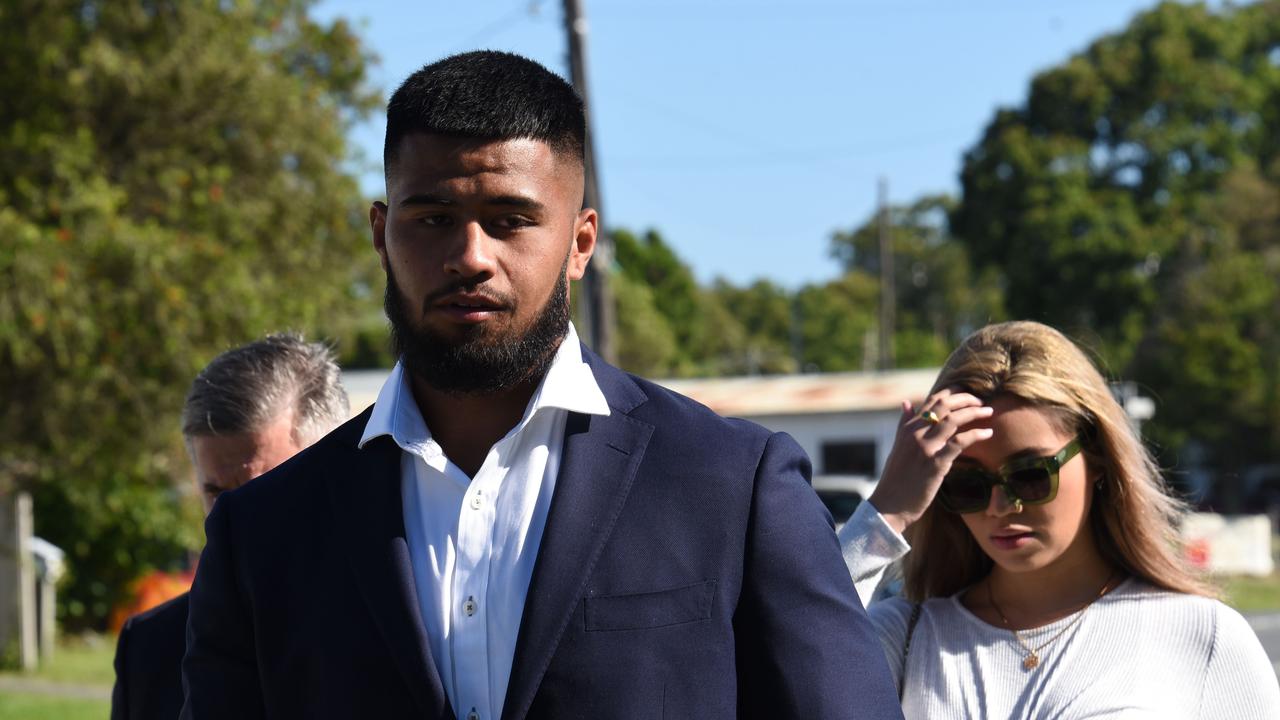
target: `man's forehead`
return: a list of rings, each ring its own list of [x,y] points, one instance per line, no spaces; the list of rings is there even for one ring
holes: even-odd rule
[[[489,139],[466,138],[426,133],[414,133],[404,137],[387,171],[388,185],[423,175],[441,177],[489,172],[510,173],[516,172],[570,180],[582,174],[581,162],[544,141],[531,138]]]

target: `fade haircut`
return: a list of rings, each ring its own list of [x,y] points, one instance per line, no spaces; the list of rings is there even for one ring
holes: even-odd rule
[[[582,100],[566,81],[536,62],[515,54],[496,51],[474,51],[451,56],[426,66],[409,76],[393,95],[388,103],[384,155],[385,173],[390,176],[404,137],[416,133],[421,133],[487,141],[530,139],[547,143],[555,153],[583,161],[585,142],[585,118]]]
[[[298,334],[271,334],[252,343],[227,351],[214,358],[194,380],[185,401],[182,416],[182,431],[185,438],[259,431],[268,426],[285,411],[293,410],[293,439],[302,447],[310,444],[345,420],[349,414],[348,397],[340,382],[340,371],[329,347],[321,343],[307,343]]]

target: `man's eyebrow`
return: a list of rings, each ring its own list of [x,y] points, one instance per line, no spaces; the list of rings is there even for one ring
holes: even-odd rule
[[[515,195],[501,195],[485,199],[485,204],[502,206],[531,211],[540,211],[545,208],[544,204],[527,196]],[[456,205],[456,201],[449,198],[429,193],[418,193],[402,199],[397,205],[402,208],[413,206],[449,206]]]
[[[543,210],[545,206],[541,203],[529,197],[516,195],[503,195],[490,198],[486,201],[486,204],[507,206],[534,211],[538,211]]]
[[[440,196],[427,193],[420,193],[405,198],[398,203],[398,207],[406,207],[416,205],[444,205],[446,206],[454,204],[453,200]]]

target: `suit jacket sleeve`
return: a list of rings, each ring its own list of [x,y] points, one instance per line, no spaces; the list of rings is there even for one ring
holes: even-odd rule
[[[126,672],[127,644],[131,628],[132,617],[122,626],[118,641],[113,664],[115,672],[115,681],[112,692],[110,720],[126,720],[128,713],[127,676]]]
[[[773,434],[766,443],[757,471],[747,538],[742,596],[734,619],[739,671],[739,716],[769,718],[902,718],[901,712],[879,642],[857,596],[841,554],[830,517],[809,484],[809,461],[797,444],[786,434]]]
[[[265,712],[255,657],[252,618],[246,592],[234,562],[231,523],[235,498],[228,494],[220,498],[206,521],[207,544],[202,554],[191,593],[187,630],[187,651],[182,664],[182,676],[185,698],[181,716],[184,720],[199,720],[205,718],[237,718],[246,720],[263,717]]]

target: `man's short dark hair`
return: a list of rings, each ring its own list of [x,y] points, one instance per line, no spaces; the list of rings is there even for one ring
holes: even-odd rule
[[[243,346],[224,352],[212,360],[193,381],[183,408],[182,431],[185,437],[256,432],[268,426],[285,411],[293,410],[293,439],[303,445],[309,445],[347,419],[349,412],[348,398],[340,380],[340,370],[329,347],[321,343],[308,343],[296,334],[273,334]]]
[[[389,176],[403,139],[410,134],[424,133],[487,141],[499,141],[526,138],[547,143],[556,153],[583,160],[585,144],[585,116],[581,98],[565,80],[534,61],[514,54],[496,51],[474,51],[451,56],[426,66],[411,75],[392,96],[387,106],[387,126],[384,149],[384,165]]]

